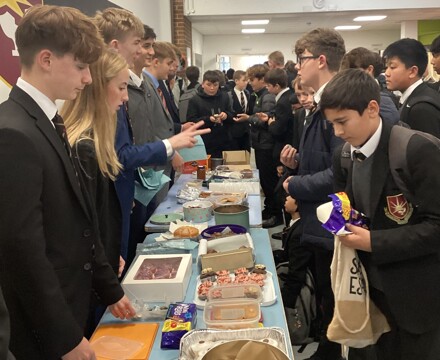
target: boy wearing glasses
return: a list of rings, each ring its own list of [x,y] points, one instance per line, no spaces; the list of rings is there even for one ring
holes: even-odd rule
[[[310,116],[310,123],[304,127],[298,150],[288,145],[283,148],[280,159],[282,163],[291,169],[293,176],[288,177],[283,184],[285,190],[298,202],[303,223],[303,231],[300,244],[307,247],[312,251],[314,259],[318,297],[322,311],[322,336],[317,351],[310,359],[319,360],[339,360],[341,356],[341,345],[329,341],[324,334],[333,316],[334,300],[330,282],[330,266],[333,254],[333,239],[321,226],[316,215],[316,208],[323,203],[328,201],[328,194],[333,193],[332,155],[335,148],[340,144],[341,140],[335,137],[332,125],[327,122],[319,107],[320,99],[326,85],[338,71],[345,49],[344,41],[339,33],[331,29],[318,28],[311,31],[298,40],[295,46],[295,51],[297,55],[297,67],[302,86],[310,87],[315,90],[314,100],[317,105],[316,110]]]

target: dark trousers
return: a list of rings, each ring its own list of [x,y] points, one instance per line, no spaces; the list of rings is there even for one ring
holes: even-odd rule
[[[256,166],[259,171],[260,183],[264,193],[265,197],[264,203],[265,209],[265,213],[269,216],[277,216],[281,217],[281,208],[275,198],[274,194],[274,190],[278,182],[278,176],[276,170],[276,165],[273,160],[273,151],[270,149],[255,149],[255,154]]]
[[[348,360],[440,360],[440,325],[434,330],[421,334],[413,334],[399,327],[396,323],[383,293],[374,288],[370,288],[370,297],[387,318],[392,329],[389,333],[383,334],[375,345],[370,346],[360,349],[350,348]]]

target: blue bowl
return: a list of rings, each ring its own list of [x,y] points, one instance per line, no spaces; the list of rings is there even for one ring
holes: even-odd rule
[[[211,239],[212,234],[219,232],[222,232],[228,226],[235,235],[240,234],[244,234],[247,232],[246,228],[240,225],[232,224],[220,224],[222,225],[217,225],[206,228],[201,234],[201,237],[208,240]]]

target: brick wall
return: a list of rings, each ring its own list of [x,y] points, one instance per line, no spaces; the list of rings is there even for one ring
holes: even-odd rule
[[[173,25],[172,34],[172,42],[181,50],[182,54],[186,57],[186,50],[188,47],[192,50],[192,28],[191,23],[188,18],[184,15],[184,11],[183,6],[184,0],[171,0],[171,5],[172,27]]]

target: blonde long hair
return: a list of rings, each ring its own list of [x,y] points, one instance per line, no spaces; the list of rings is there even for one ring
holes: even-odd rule
[[[66,101],[60,113],[64,119],[69,141],[73,148],[80,140],[89,139],[93,141],[99,168],[103,175],[113,180],[122,168],[117,156],[115,149],[116,119],[116,112],[110,108],[107,102],[107,87],[110,81],[117,76],[119,72],[127,68],[127,64],[124,58],[112,49],[105,49],[99,59],[94,63],[90,65],[90,70],[93,81],[90,85],[86,86],[82,92],[73,101]]]

